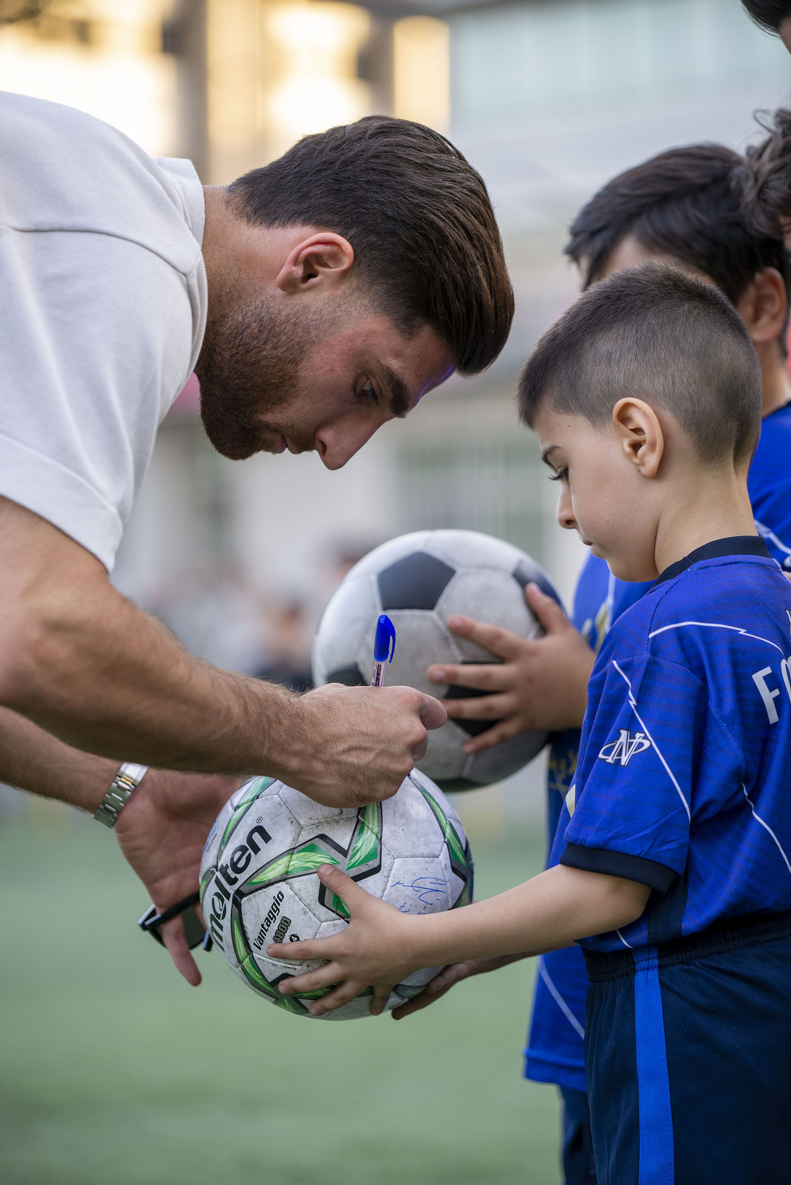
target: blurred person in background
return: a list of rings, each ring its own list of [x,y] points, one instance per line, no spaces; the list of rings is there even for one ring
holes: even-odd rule
[[[763,428],[747,481],[753,510],[768,548],[786,572],[791,571],[791,381],[788,376],[786,343],[791,275],[788,255],[781,240],[758,229],[738,196],[745,160],[727,147],[707,144],[667,151],[616,177],[590,200],[575,219],[566,251],[580,269],[584,289],[616,271],[653,260],[675,265],[718,286],[733,303],[746,325],[762,366]],[[613,623],[652,586],[615,580],[604,561],[590,555],[579,578],[571,624],[557,604],[535,587],[528,587],[528,601],[546,629],[546,637],[532,642],[469,620],[457,631],[493,652],[501,661],[500,665],[430,668],[434,681],[487,690],[487,698],[446,701],[449,716],[499,721],[465,746],[471,751],[485,748],[530,727],[551,731],[547,795],[548,842],[551,848],[565,795],[573,782],[589,677],[596,652]],[[588,978],[581,949],[576,945],[541,957],[526,1058],[526,1077],[559,1086],[563,1102],[563,1163],[567,1183],[591,1185],[596,1181],[587,1102],[583,1037]],[[458,978],[487,969],[481,964],[464,964]]]
[[[264,616],[264,635],[263,639],[264,659],[254,672],[258,678],[281,685],[296,693],[303,693],[313,688],[310,657],[314,623],[304,603],[296,598],[269,607]]]
[[[303,139],[281,158],[225,187],[203,187],[189,160],[153,159],[119,131],[80,111],[20,95],[0,94],[0,293],[0,364],[4,379],[0,440],[0,780],[85,809],[110,826],[160,912],[196,890],[201,850],[212,821],[240,778],[257,772],[275,775],[323,803],[360,804],[393,794],[446,714],[435,700],[409,689],[323,688],[298,698],[283,688],[219,670],[190,656],[169,631],[118,593],[107,577],[152,452],[157,427],[194,368],[200,378],[202,422],[213,445],[226,457],[315,450],[328,469],[338,469],[389,419],[404,416],[455,370],[474,375],[498,357],[512,323],[513,297],[494,214],[482,179],[443,136],[409,121],[374,116]],[[193,985],[201,980],[177,916],[162,932],[177,967]]]
[[[743,6],[757,24],[780,36],[787,48],[791,51],[791,0],[742,0]]]

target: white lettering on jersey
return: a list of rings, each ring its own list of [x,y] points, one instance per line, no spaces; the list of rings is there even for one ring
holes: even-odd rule
[[[789,632],[791,635],[791,611],[787,610],[786,610],[789,626]]]
[[[651,740],[646,737],[645,733],[639,731],[632,735],[629,729],[620,729],[618,738],[605,745],[600,752],[599,758],[609,764],[619,763],[625,767],[636,754],[644,751],[651,747]]]
[[[778,722],[778,713],[774,701],[780,694],[780,688],[770,689],[766,683],[766,676],[772,674],[772,668],[768,666],[752,674],[752,678],[765,706],[770,724]]]

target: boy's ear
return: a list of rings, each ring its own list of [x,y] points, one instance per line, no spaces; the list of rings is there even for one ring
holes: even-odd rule
[[[775,268],[765,268],[758,272],[737,301],[736,308],[745,323],[748,333],[755,344],[771,342],[778,338],[784,327],[788,300],[784,280]]]
[[[612,421],[625,455],[644,477],[656,477],[664,451],[664,436],[660,422],[653,408],[646,402],[638,398],[628,397],[619,400],[613,408]]]

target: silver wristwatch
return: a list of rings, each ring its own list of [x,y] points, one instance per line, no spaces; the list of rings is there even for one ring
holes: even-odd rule
[[[94,814],[95,819],[110,828],[114,828],[120,813],[131,795],[146,774],[149,767],[132,763],[123,763],[104,798]]]

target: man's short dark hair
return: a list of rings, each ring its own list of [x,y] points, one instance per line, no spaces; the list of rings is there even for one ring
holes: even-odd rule
[[[584,271],[584,284],[592,283],[619,242],[630,233],[649,251],[665,254],[711,278],[735,305],[761,269],[775,268],[785,283],[787,297],[791,296],[791,267],[782,239],[770,235],[758,227],[739,196],[745,161],[739,154],[720,144],[701,144],[668,150],[615,177],[594,195],[575,218],[566,252]],[[782,350],[786,350],[785,331],[778,340]]]
[[[758,360],[743,321],[717,288],[670,266],[651,262],[636,268],[625,269],[590,287],[541,339],[520,376],[518,400],[521,419],[532,428],[542,404],[557,412],[580,415],[598,427],[610,422],[613,407],[622,397],[635,396],[669,412],[691,439],[703,464],[713,469],[731,460],[737,465],[750,459],[759,438],[761,422],[761,375]]]
[[[756,23],[774,33],[778,33],[782,24],[791,14],[791,0],[742,0],[743,6]]]
[[[495,216],[483,179],[445,137],[421,124],[394,118],[372,116],[302,139],[277,160],[234,181],[228,189],[239,214],[252,224],[275,226],[306,224],[333,231],[348,239],[355,251],[354,271],[382,308],[408,336],[427,323],[450,349],[461,374],[479,373],[497,357],[506,342],[513,315],[513,296]]]

